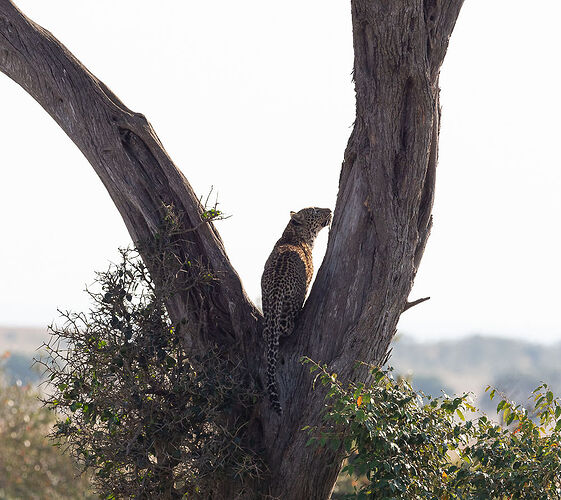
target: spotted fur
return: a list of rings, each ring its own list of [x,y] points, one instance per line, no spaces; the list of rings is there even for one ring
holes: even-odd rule
[[[312,248],[317,235],[322,228],[328,226],[331,220],[331,210],[312,207],[303,209],[298,212],[291,212],[291,219],[266,262],[261,282],[264,320],[264,336],[267,343],[267,390],[271,404],[278,414],[282,412],[276,380],[276,370],[280,337],[290,335],[293,331],[296,318],[302,307],[313,273]]]

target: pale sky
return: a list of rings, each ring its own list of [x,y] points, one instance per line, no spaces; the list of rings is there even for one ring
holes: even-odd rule
[[[289,211],[309,206],[334,207],[340,166],[354,116],[350,9],[348,0],[286,0],[282,3],[263,0],[216,0],[212,2],[180,0],[18,0],[18,7],[56,36],[133,110],[146,114],[169,153],[201,196],[215,186],[222,209],[233,217],[217,225],[250,297],[260,296],[259,282],[264,262],[288,220]],[[405,313],[398,329],[418,339],[454,338],[473,333],[492,334],[546,342],[561,341],[560,278],[561,161],[558,148],[561,126],[561,72],[559,68],[561,1],[535,0],[530,9],[523,0],[467,0],[455,28],[441,75],[443,117],[433,230],[411,299],[431,295],[431,300]],[[0,325],[47,325],[57,318],[56,308],[82,310],[89,306],[83,290],[130,239],[119,215],[90,165],[50,117],[17,85],[0,73],[0,126],[1,162],[0,207],[3,241],[0,251]],[[315,249],[318,268],[328,235],[324,230]]]

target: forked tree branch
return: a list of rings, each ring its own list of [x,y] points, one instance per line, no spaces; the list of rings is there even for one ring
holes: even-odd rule
[[[285,412],[281,420],[267,409],[267,404],[257,404],[249,428],[272,474],[261,486],[264,495],[283,499],[328,498],[340,464],[338,452],[310,453],[305,446],[307,438],[301,427],[319,425],[325,404],[322,392],[313,390],[311,377],[299,361],[303,355],[328,364],[343,378],[368,378],[356,367],[356,360],[372,364],[383,362],[408,298],[431,227],[440,117],[438,75],[463,0],[351,0],[354,48],[354,73],[357,102],[356,120],[345,154],[327,253],[293,335],[281,345],[278,383]],[[182,223],[185,230],[195,228],[201,220],[201,207],[186,179],[174,165],[144,117],[127,109],[103,84],[83,67],[52,35],[25,17],[9,0],[0,0],[0,69],[18,83],[44,107],[82,151],[100,177],[121,214],[135,243],[153,238],[164,217],[163,205],[173,205],[183,216]],[[242,346],[248,371],[258,377],[262,366],[263,346],[257,338],[260,315],[247,298],[212,225],[206,223],[192,232],[193,239],[184,253],[202,261],[220,280],[191,298],[170,303],[170,315],[177,322],[190,315],[205,326],[190,336],[202,349],[211,342]]]

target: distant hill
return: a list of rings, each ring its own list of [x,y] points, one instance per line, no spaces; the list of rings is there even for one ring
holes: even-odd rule
[[[38,357],[40,346],[50,338],[46,328],[28,327],[0,327],[0,368],[2,372],[2,376],[10,383],[21,381],[25,384],[30,383],[35,384],[39,382],[41,378],[39,366],[33,367],[33,357]]]
[[[543,381],[549,384],[554,392],[561,397],[561,344],[546,345],[495,337],[477,336],[438,342],[417,342],[406,336],[398,335],[392,344],[392,353],[389,362],[397,374],[407,377],[411,380],[413,387],[427,394],[439,395],[442,390],[449,394],[471,391],[478,397],[480,408],[489,410],[492,406],[487,397],[480,398],[487,385],[493,385],[512,399],[524,403],[533,389]],[[33,383],[38,380],[37,370],[31,370],[32,358],[38,354],[36,350],[50,338],[46,328],[0,327],[0,359],[7,350],[11,354],[0,361],[0,367],[9,379]]]
[[[394,367],[397,373],[411,378],[412,384],[415,388],[429,394],[438,395],[442,387],[448,394],[470,391],[479,396],[481,409],[489,409],[492,405],[487,397],[481,398],[486,386],[491,385],[496,387],[510,398],[524,404],[532,390],[542,382],[548,383],[554,392],[561,396],[561,343],[546,345],[495,337],[487,337],[478,335],[455,340],[423,343],[414,341],[406,336],[397,337],[392,344],[393,350],[388,364]]]

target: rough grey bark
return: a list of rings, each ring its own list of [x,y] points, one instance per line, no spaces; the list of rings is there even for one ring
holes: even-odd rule
[[[190,297],[195,304],[189,304],[190,314],[209,323],[201,336],[212,335],[215,341],[226,342],[240,338],[247,328],[246,319],[259,317],[244,293],[238,276],[230,264],[219,236],[212,225],[201,224],[201,206],[188,182],[169,157],[152,128],[143,115],[131,111],[101,82],[93,75],[50,33],[27,18],[9,0],[1,0],[0,5],[0,70],[22,86],[55,120],[84,154],[104,184],[118,209],[134,242],[148,241],[160,228],[164,215],[163,204],[172,205],[183,214],[185,228],[198,227],[191,234],[195,246],[190,251],[193,258],[200,258],[221,280],[220,287],[214,287],[209,297]],[[186,315],[187,304],[179,302],[171,305],[171,315],[178,321]],[[192,338],[193,342],[206,344],[211,339]]]
[[[324,403],[322,392],[313,390],[310,376],[298,361],[302,354],[329,364],[341,377],[359,379],[367,376],[354,368],[356,359],[375,364],[383,362],[401,313],[407,308],[407,300],[430,231],[439,130],[439,70],[463,0],[352,0],[354,71],[357,105],[356,122],[344,155],[337,201],[326,256],[294,333],[281,347],[278,379],[285,414],[280,418],[268,408],[266,397],[257,405],[250,425],[253,442],[260,449],[270,472],[248,497],[265,496],[295,500],[328,498],[340,467],[337,453],[312,451],[304,446],[307,436],[300,428],[318,423]],[[257,363],[255,354],[265,350],[260,334],[260,313],[248,299],[226,255],[221,241],[212,224],[201,224],[201,206],[184,176],[174,165],[144,116],[132,112],[47,31],[26,18],[9,0],[0,0],[0,70],[24,87],[60,125],[88,159],[106,187],[121,214],[135,243],[154,237],[165,215],[162,204],[171,204],[183,214],[182,224],[191,234],[190,258],[196,258],[220,279],[211,289],[196,290],[168,305],[175,323],[202,324],[202,328],[183,333],[195,351],[215,343],[231,350],[254,379],[263,380],[265,362]],[[219,485],[222,496],[227,499],[236,486],[226,483]]]

